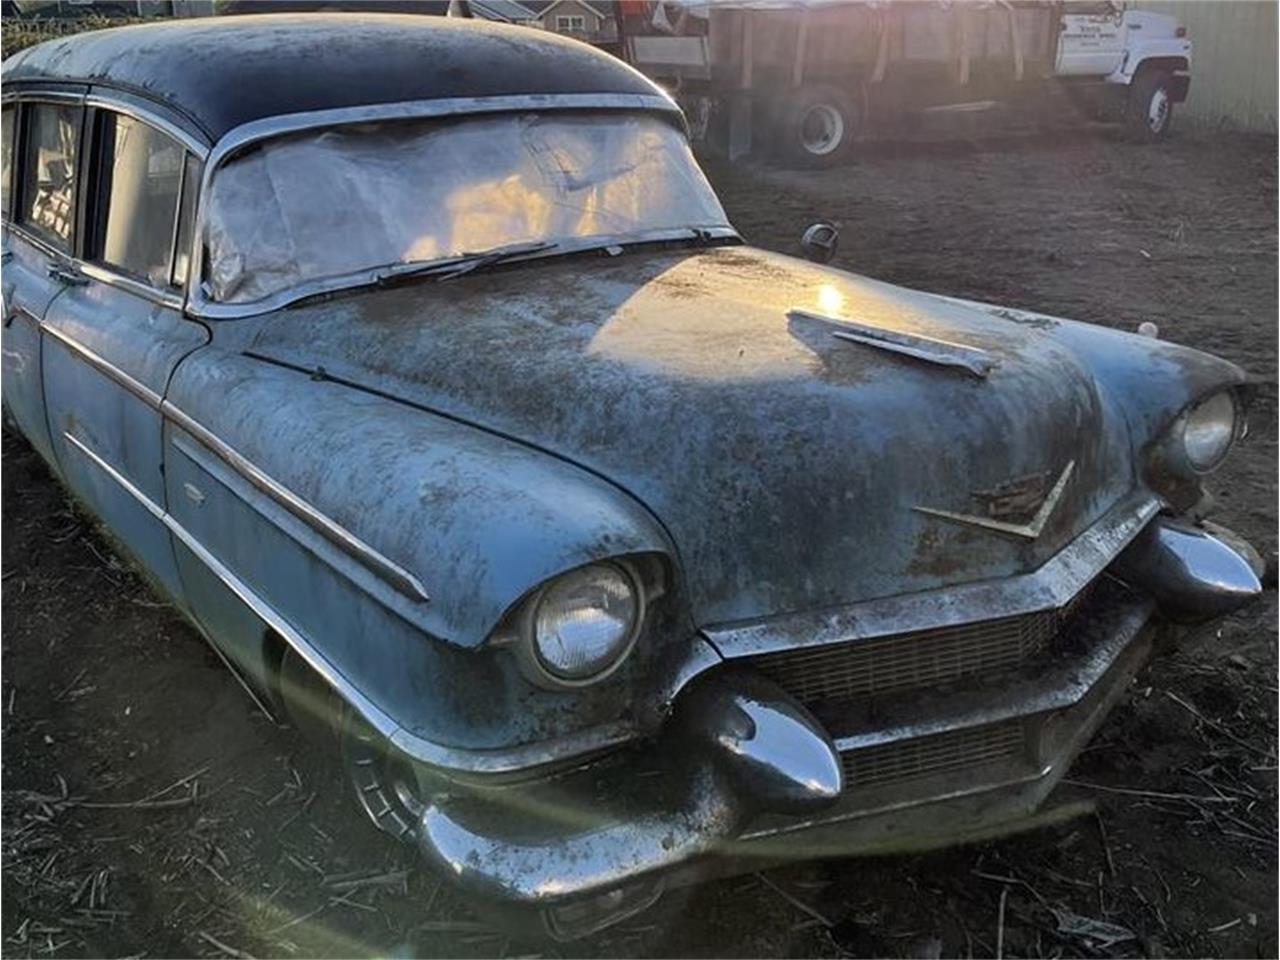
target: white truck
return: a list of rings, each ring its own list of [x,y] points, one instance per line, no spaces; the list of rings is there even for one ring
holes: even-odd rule
[[[674,92],[700,132],[734,157],[760,153],[795,162],[823,165],[843,161],[858,140],[976,132],[1009,124],[1042,126],[1074,117],[1121,121],[1137,139],[1159,140],[1169,131],[1174,105],[1187,99],[1193,45],[1175,18],[1113,2],[1067,2],[1048,0],[688,0],[682,3],[620,4],[620,31],[624,58]]]

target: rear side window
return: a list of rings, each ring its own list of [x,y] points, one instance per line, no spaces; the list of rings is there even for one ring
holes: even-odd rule
[[[8,106],[0,110],[0,210],[6,219],[11,215],[11,202],[16,110],[13,106]]]
[[[105,114],[103,118],[100,194],[104,219],[101,224],[100,260],[159,287],[168,287],[186,151],[177,141],[142,122],[120,114]]]
[[[64,252],[70,252],[74,218],[79,136],[82,111],[80,107],[37,103],[28,107],[30,114],[23,171],[22,203],[22,222]]]

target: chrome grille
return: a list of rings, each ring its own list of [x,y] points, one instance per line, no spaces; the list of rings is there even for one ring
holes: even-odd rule
[[[838,701],[917,688],[939,686],[966,676],[981,674],[986,678],[1012,668],[1027,657],[1045,648],[1086,595],[1088,587],[1065,608],[956,626],[927,629],[871,640],[857,640],[765,654],[749,658],[749,663],[800,701],[811,704],[828,700]]]
[[[1024,731],[1020,719],[972,728],[952,731],[936,735],[853,750],[840,754],[846,781],[846,790],[896,783],[954,770],[969,769],[990,763],[1016,758],[1022,753],[1024,742]]]

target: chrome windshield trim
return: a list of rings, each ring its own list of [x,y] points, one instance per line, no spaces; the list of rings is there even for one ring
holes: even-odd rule
[[[195,295],[189,304],[188,315],[203,320],[225,320],[257,315],[282,308],[305,298],[346,289],[357,289],[370,284],[387,271],[387,266],[380,266],[344,276],[315,279],[251,303],[219,303],[205,299],[202,291]],[[610,235],[551,240],[553,248],[503,260],[504,265],[524,262],[594,249],[604,249],[632,244],[692,239],[695,232],[711,240],[736,240],[740,238],[734,228],[724,225],[656,229],[621,235]]]
[[[1147,491],[1139,491],[1124,499],[1037,570],[1019,575],[864,601],[844,607],[706,627],[702,632],[727,659],[905,633],[917,630],[961,625],[1062,607],[1110,563],[1159,511],[1161,502]]]
[[[404,119],[419,119],[527,111],[596,110],[623,110],[665,113],[679,120],[682,131],[688,136],[683,113],[671,98],[657,95],[597,93],[446,98],[363,105],[290,114],[255,120],[232,129],[222,136],[209,153],[204,168],[194,234],[196,240],[194,256],[188,275],[187,298],[191,314],[206,319],[231,319],[269,312],[297,299],[330,289],[323,288],[304,293],[283,293],[248,305],[219,304],[206,299],[201,282],[204,272],[204,246],[206,202],[214,174],[231,155],[256,141],[305,130],[345,124]]]
[[[277,481],[197,421],[165,399],[160,405],[164,415],[225,462],[230,468],[297,518],[409,598],[421,602],[427,602],[430,598],[420,580],[412,573],[388,558],[348,530],[331,519],[284,485]]]
[[[287,114],[255,120],[233,128],[220,138],[209,155],[204,185],[208,186],[211,174],[231,154],[258,140],[313,128],[384,120],[413,119],[505,112],[593,109],[659,111],[683,118],[683,114],[672,99],[654,94],[557,94],[446,98],[360,105]]]
[[[87,346],[45,321],[40,320],[40,329],[70,349],[97,370],[121,386],[150,407],[159,411],[163,399],[153,390],[100,356]]]

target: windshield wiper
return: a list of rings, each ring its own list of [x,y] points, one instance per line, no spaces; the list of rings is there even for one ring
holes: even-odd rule
[[[374,284],[381,285],[400,278],[430,276],[440,280],[447,280],[489,267],[513,258],[547,251],[555,248],[559,245],[552,241],[527,241],[498,246],[482,251],[465,253],[443,258],[394,264],[378,272],[373,279]]]

